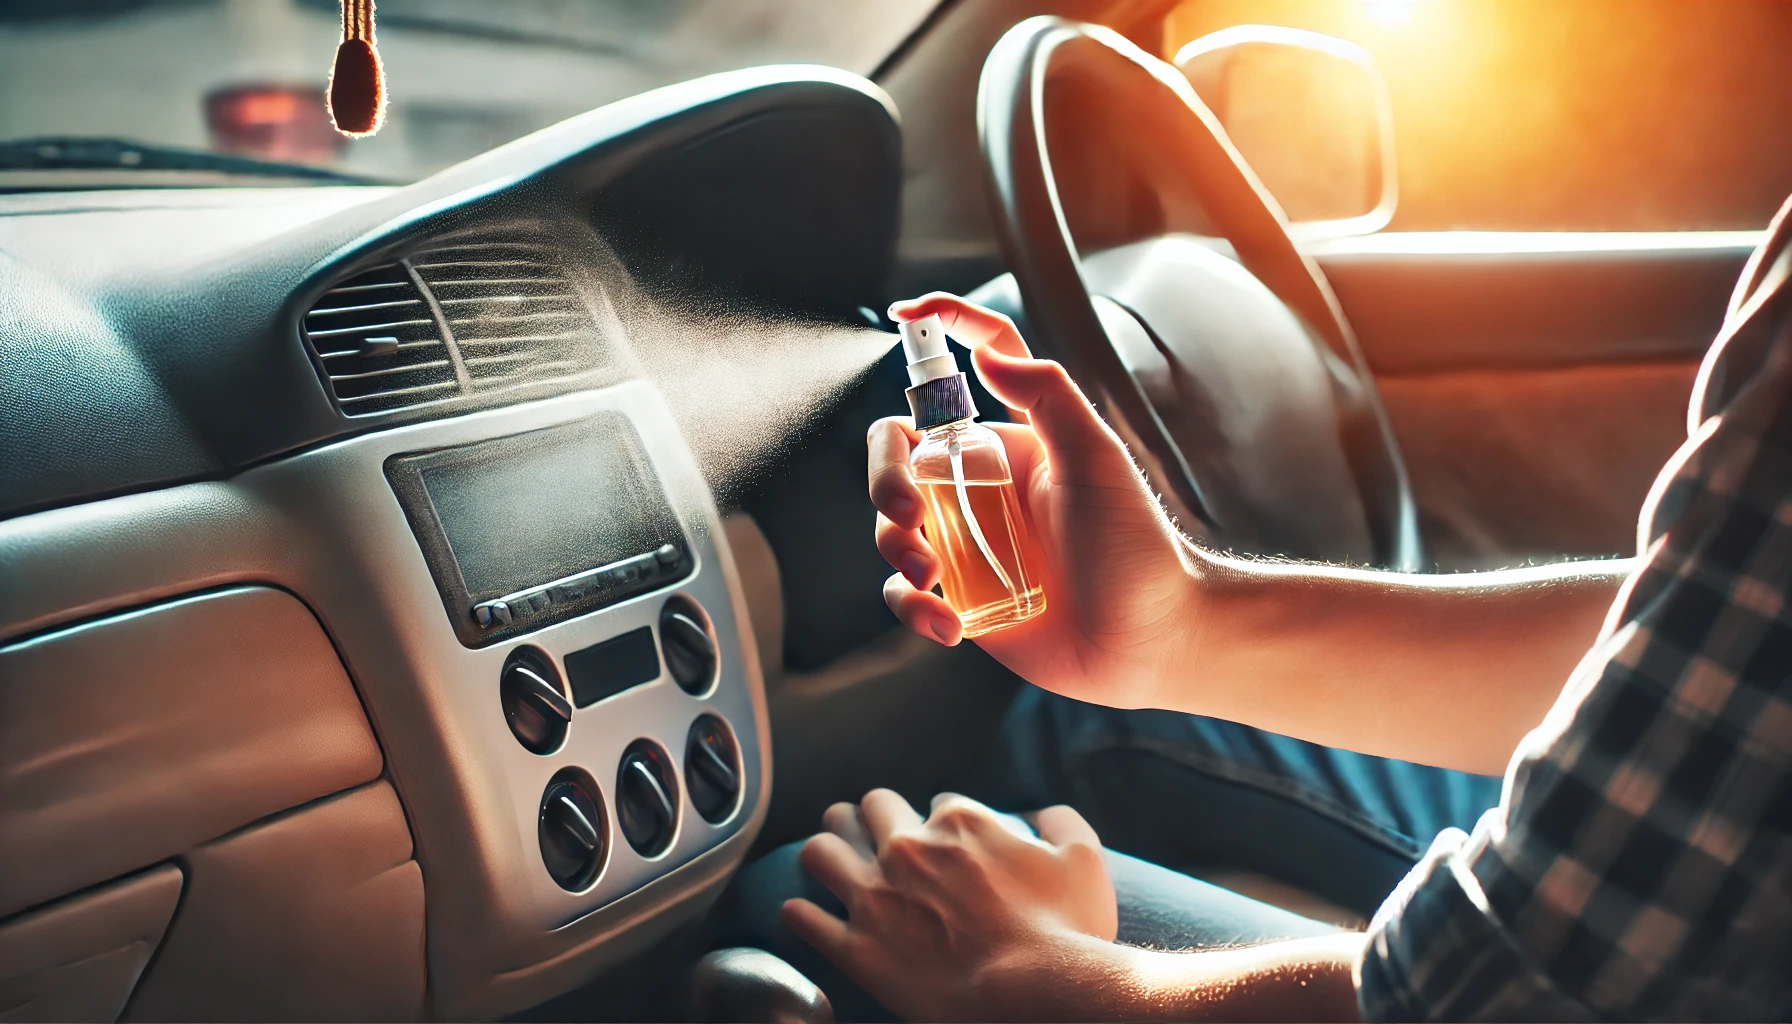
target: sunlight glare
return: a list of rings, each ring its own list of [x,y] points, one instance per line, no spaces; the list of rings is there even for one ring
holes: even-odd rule
[[[1362,0],[1366,12],[1373,20],[1386,24],[1403,24],[1409,21],[1417,0]]]

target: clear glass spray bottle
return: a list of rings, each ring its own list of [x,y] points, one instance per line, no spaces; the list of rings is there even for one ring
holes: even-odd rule
[[[910,466],[925,503],[924,532],[943,564],[941,592],[961,618],[965,637],[974,637],[1020,623],[1042,612],[1047,607],[1043,590],[1026,557],[1026,525],[1001,436],[974,421],[978,414],[966,381],[947,345],[946,333],[937,317],[929,317],[899,326],[911,385],[906,392],[921,440],[910,453]]]

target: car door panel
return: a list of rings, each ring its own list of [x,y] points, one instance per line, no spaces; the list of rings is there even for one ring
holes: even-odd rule
[[[1445,568],[1487,568],[1562,557],[1628,554],[1634,551],[1637,514],[1656,473],[1685,437],[1684,413],[1697,365],[1689,362],[1649,362],[1530,370],[1470,370],[1381,378],[1381,391],[1409,469],[1429,555]]]
[[[1442,569],[1468,569],[1572,557],[1628,554],[1634,550],[1636,514],[1659,468],[1685,438],[1685,409],[1700,361],[1721,323],[1726,304],[1758,232],[1572,234],[1462,232],[1395,234],[1313,243],[1310,248],[1331,281],[1374,370],[1409,470],[1430,554]]]

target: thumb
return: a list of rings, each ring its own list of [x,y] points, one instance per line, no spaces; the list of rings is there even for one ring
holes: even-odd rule
[[[1099,851],[1102,845],[1096,832],[1081,814],[1069,806],[1055,805],[1038,810],[1032,817],[1032,822],[1041,839],[1054,846],[1083,845]]]
[[[1044,449],[1055,482],[1076,486],[1133,486],[1136,482],[1136,471],[1120,440],[1102,419],[1061,364],[1054,361],[1004,355],[985,345],[973,350],[972,358],[977,374],[989,391],[1011,409],[1025,412]]]

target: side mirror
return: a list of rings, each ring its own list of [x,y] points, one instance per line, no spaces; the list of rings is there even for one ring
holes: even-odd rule
[[[1390,96],[1386,81],[1373,55],[1355,43],[1315,32],[1274,26],[1242,25],[1215,32],[1190,42],[1179,51],[1174,62],[1221,123],[1237,149],[1287,214],[1297,240],[1365,234],[1387,226],[1397,203],[1397,181]]]

